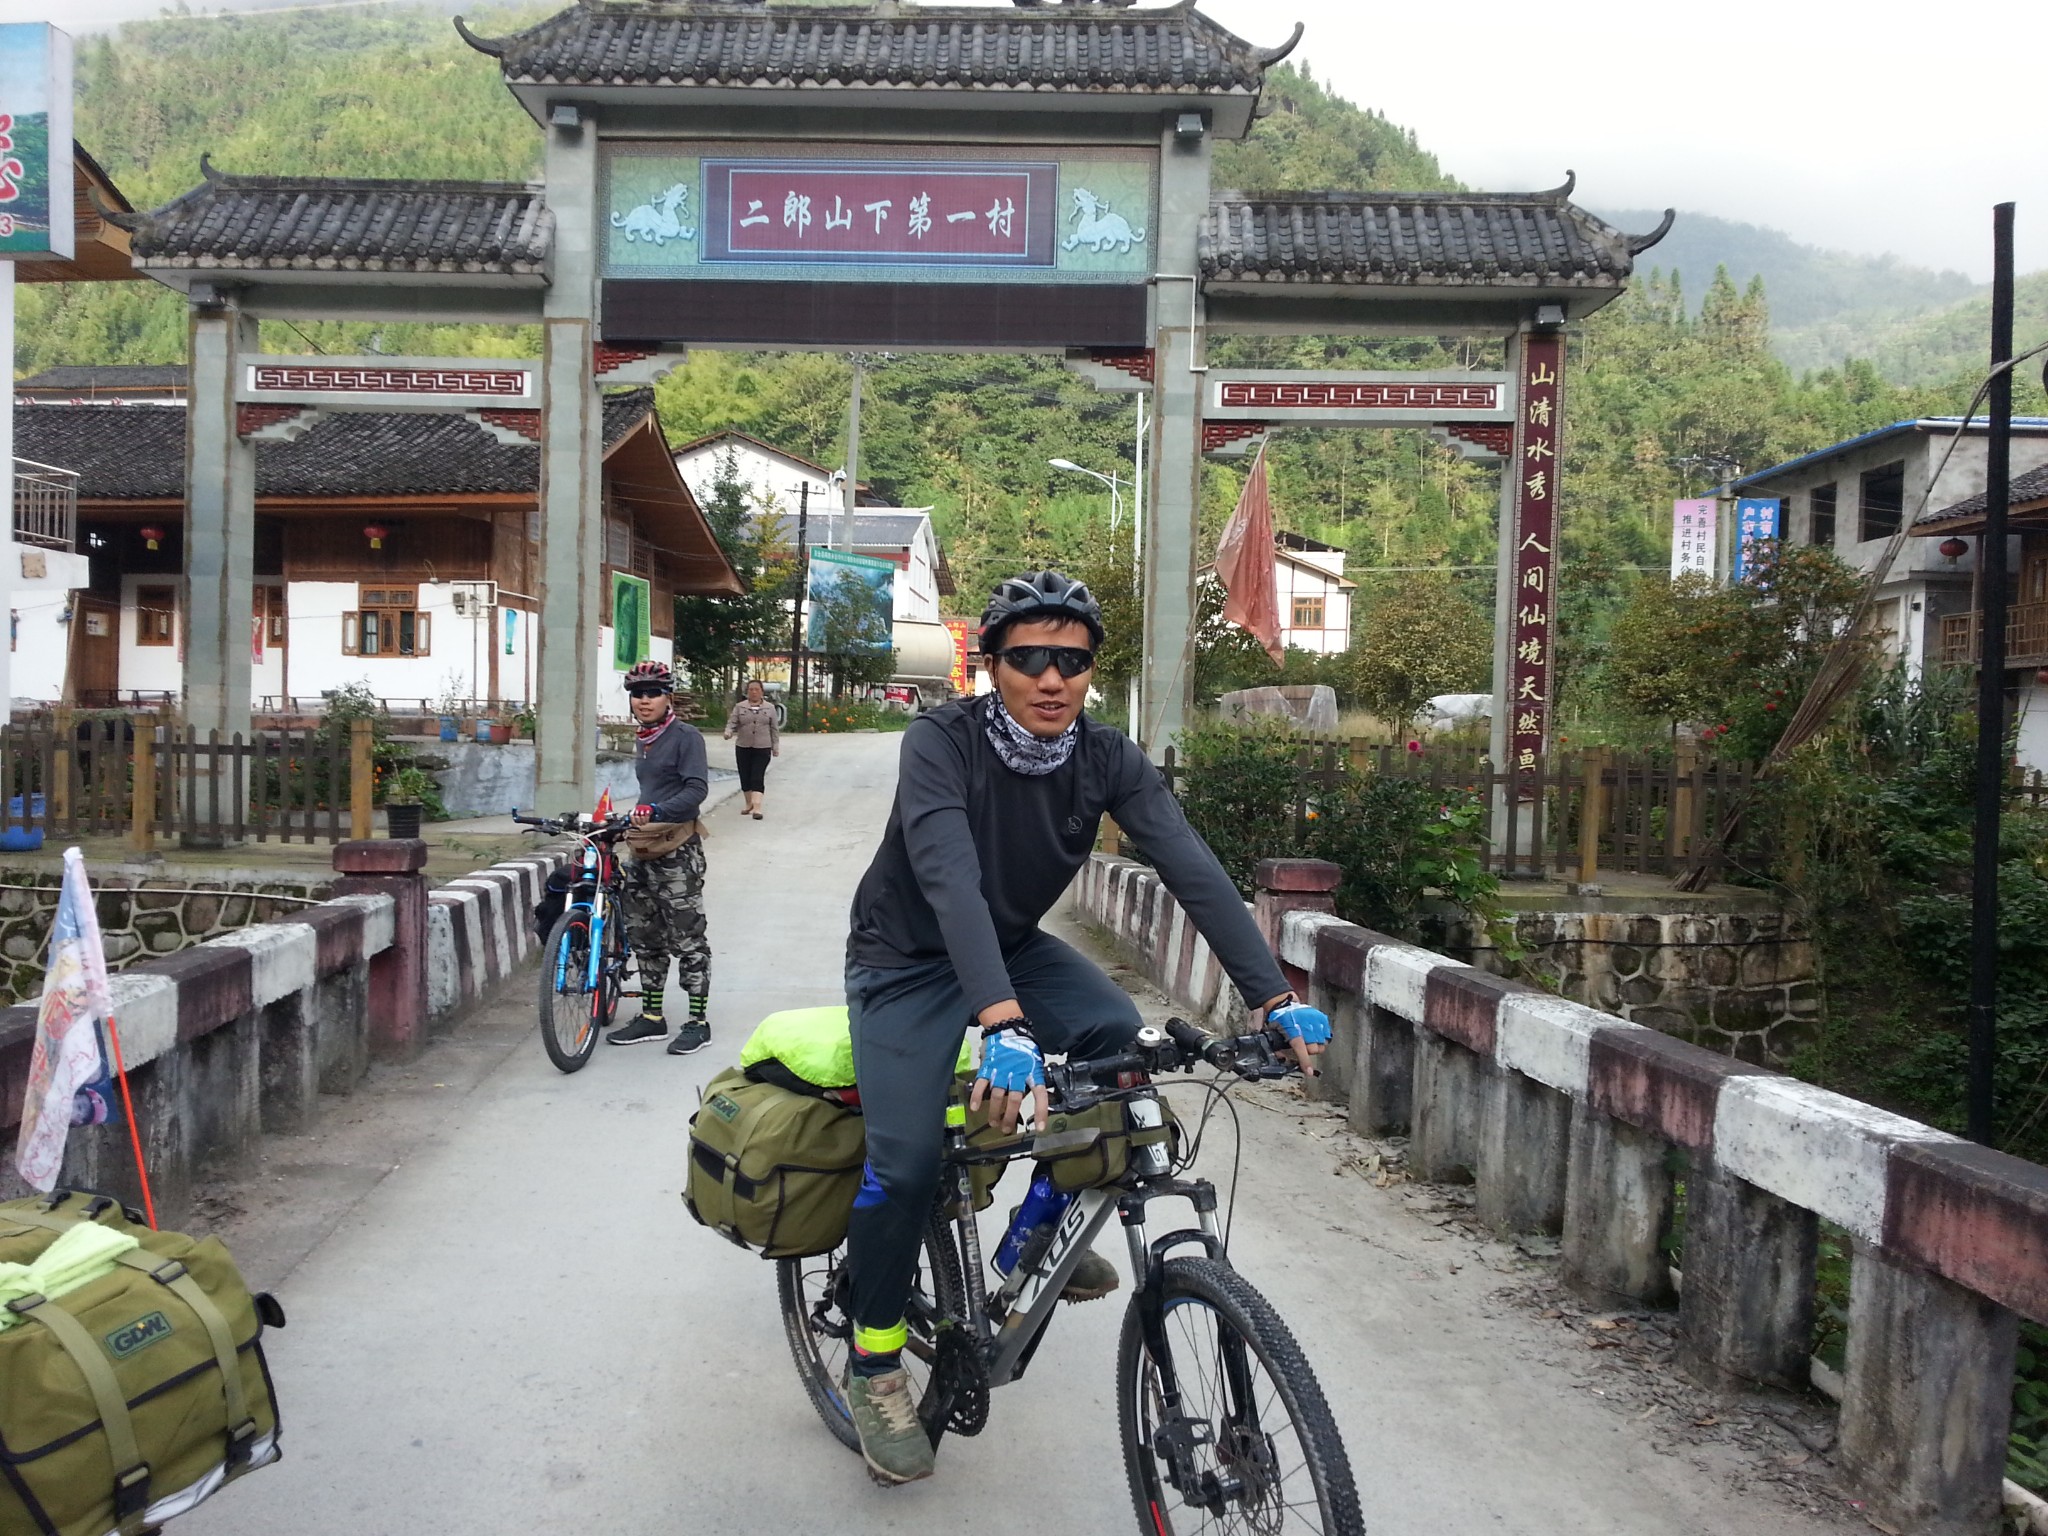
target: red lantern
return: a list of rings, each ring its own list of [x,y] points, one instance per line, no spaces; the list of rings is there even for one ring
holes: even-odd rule
[[[1958,537],[1951,536],[1939,545],[1939,552],[1950,561],[1955,561],[1968,552],[1969,547],[1966,541]]]
[[[389,530],[385,526],[377,524],[365,525],[362,531],[367,539],[372,550],[380,550],[383,546],[383,541],[388,535]]]
[[[166,537],[165,529],[152,525],[142,527],[139,531],[149,551],[159,551],[161,541]]]

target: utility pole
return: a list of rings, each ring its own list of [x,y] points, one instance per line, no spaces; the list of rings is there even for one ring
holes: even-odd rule
[[[808,586],[808,554],[807,541],[808,507],[811,485],[807,479],[794,488],[799,493],[800,504],[790,660],[790,694],[793,701],[801,699],[801,727],[808,727],[808,690],[805,665],[804,636],[805,605]]]
[[[854,547],[853,521],[857,504],[857,488],[860,445],[861,403],[865,361],[864,354],[855,353],[850,356],[852,365],[843,509],[843,534],[848,551]]]
[[[2014,203],[1994,207],[1994,268],[1991,307],[1991,381],[1988,397],[1989,427],[1986,472],[1986,513],[1978,563],[1981,574],[1980,655],[1973,861],[1971,972],[1968,1043],[1967,1133],[1973,1141],[1989,1146],[1995,1141],[1996,1014],[1999,976],[1999,872],[2002,799],[2005,788],[2006,539],[2010,487],[2011,369],[2014,315]]]

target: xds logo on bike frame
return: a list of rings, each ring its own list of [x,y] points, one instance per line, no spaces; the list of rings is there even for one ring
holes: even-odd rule
[[[166,1316],[159,1310],[146,1315],[104,1336],[106,1345],[115,1359],[125,1359],[173,1333],[173,1328]]]

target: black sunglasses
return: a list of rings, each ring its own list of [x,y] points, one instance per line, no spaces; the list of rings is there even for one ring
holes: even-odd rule
[[[996,653],[998,658],[1025,675],[1035,677],[1041,675],[1049,665],[1056,666],[1062,678],[1072,679],[1092,669],[1095,664],[1095,652],[1084,648],[1038,645],[1010,647]]]
[[[640,686],[629,688],[628,693],[630,698],[647,698],[664,697],[669,695],[670,690],[654,684],[654,686]]]

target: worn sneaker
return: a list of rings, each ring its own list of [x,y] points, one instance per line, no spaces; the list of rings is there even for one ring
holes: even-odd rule
[[[667,1036],[666,1024],[662,1020],[641,1015],[624,1025],[615,1029],[607,1038],[610,1045],[627,1045],[661,1040]]]
[[[711,1026],[707,1020],[691,1019],[680,1024],[674,1038],[667,1047],[667,1054],[686,1055],[698,1051],[709,1043],[711,1036]]]
[[[1117,1290],[1120,1284],[1120,1276],[1112,1263],[1091,1249],[1085,1253],[1070,1275],[1061,1293],[1061,1299],[1068,1302],[1078,1302],[1099,1299]]]
[[[848,1372],[843,1384],[848,1409],[860,1439],[863,1457],[876,1480],[890,1483],[905,1483],[930,1477],[935,1469],[935,1450],[917,1412],[906,1370],[900,1368],[867,1378]]]

